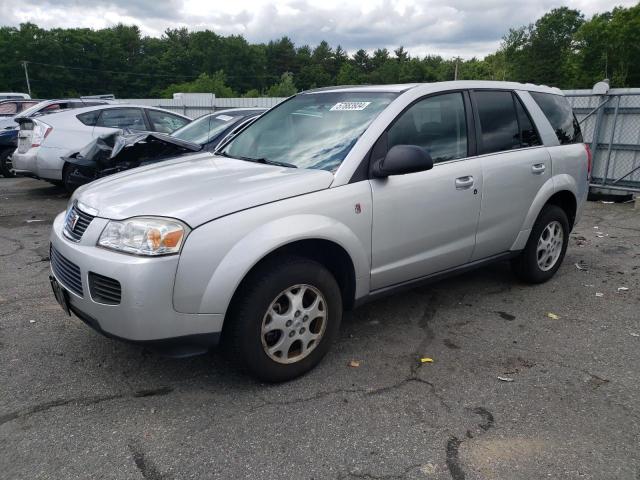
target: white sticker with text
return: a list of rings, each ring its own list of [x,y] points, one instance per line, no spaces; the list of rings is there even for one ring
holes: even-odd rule
[[[365,109],[371,102],[337,102],[329,111],[360,111]]]
[[[226,122],[234,118],[231,116],[221,114],[216,117],[218,119]]]

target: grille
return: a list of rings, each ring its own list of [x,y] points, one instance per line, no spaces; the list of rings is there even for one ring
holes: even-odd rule
[[[94,217],[82,211],[74,204],[72,208],[67,215],[65,220],[64,231],[65,235],[70,239],[76,242],[80,240]]]
[[[80,268],[61,254],[51,245],[50,248],[50,258],[52,269],[58,280],[68,289],[77,295],[82,296],[83,292]]]
[[[94,301],[101,303],[112,305],[118,305],[121,301],[121,285],[117,280],[91,272],[89,274],[89,286],[91,295]]]

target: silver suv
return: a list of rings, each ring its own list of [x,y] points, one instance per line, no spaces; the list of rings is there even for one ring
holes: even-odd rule
[[[163,347],[175,356],[203,352],[220,340],[259,379],[281,382],[309,371],[325,355],[338,332],[343,310],[388,293],[498,260],[510,259],[519,278],[530,283],[544,282],[554,275],[563,260],[570,232],[581,213],[587,195],[590,157],[569,104],[559,90],[535,85],[498,82],[462,81],[441,83],[327,88],[303,92],[276,106],[213,153],[203,153],[111,176],[82,187],[72,196],[67,211],[56,218],[51,237],[51,283],[60,304],[106,336]]]

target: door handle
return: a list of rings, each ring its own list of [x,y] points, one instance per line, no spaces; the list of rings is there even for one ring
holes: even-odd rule
[[[455,188],[458,190],[462,190],[470,188],[474,184],[474,180],[472,176],[462,176],[464,177],[459,177],[455,179]]]
[[[531,169],[533,174],[541,174],[545,172],[546,167],[544,163],[540,163],[532,165]]]

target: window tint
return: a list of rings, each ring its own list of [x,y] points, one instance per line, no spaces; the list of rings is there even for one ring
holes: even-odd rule
[[[521,147],[529,147],[543,144],[542,143],[536,130],[529,116],[521,102],[515,94],[515,101],[517,114],[520,130]]]
[[[512,96],[511,92],[507,91],[475,91],[474,95],[480,121],[481,139],[479,153],[483,154],[509,150],[520,147],[520,133]]]
[[[186,125],[189,121],[179,116],[160,111],[148,109],[147,111],[152,128],[153,131],[164,133],[171,133],[180,128]]]
[[[16,103],[10,102],[0,103],[0,115],[10,115],[14,114],[18,112],[18,104]]]
[[[141,109],[136,108],[115,108],[102,110],[96,125],[102,127],[126,129],[142,130],[146,130],[146,125],[143,118]]]
[[[101,110],[92,111],[83,113],[76,116],[79,121],[85,125],[90,126],[95,126]]]
[[[434,162],[438,162],[467,157],[467,134],[464,101],[461,93],[450,93],[427,98],[416,103],[403,113],[388,131],[388,144],[389,148],[395,145],[416,145],[421,147],[430,154]]]
[[[530,92],[532,96],[543,112],[546,116],[555,132],[557,137],[561,144],[581,143],[583,141],[580,127],[573,113],[572,107],[564,96],[559,95],[535,92]]]

